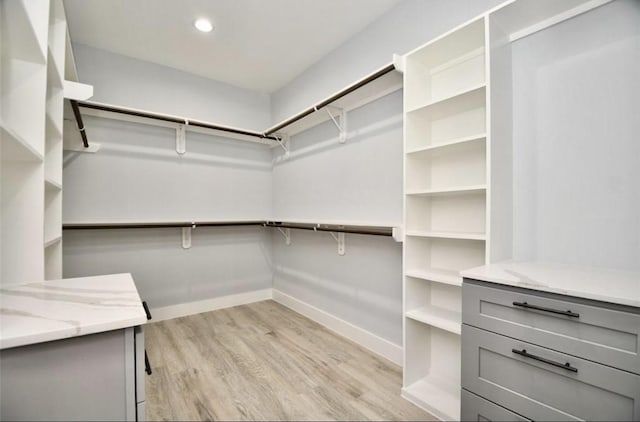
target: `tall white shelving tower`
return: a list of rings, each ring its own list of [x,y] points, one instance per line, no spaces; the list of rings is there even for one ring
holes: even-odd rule
[[[0,284],[12,284],[62,277],[61,219],[62,205],[62,139],[63,81],[67,30],[62,0],[11,0],[0,2],[0,29],[2,54],[0,64],[1,145],[0,154]]]
[[[489,131],[487,113],[486,31],[484,18],[480,18],[440,37],[405,56],[404,187],[405,231],[404,260],[404,365],[403,396],[443,419],[460,420],[461,277],[459,270],[485,264],[487,251],[487,148]]]

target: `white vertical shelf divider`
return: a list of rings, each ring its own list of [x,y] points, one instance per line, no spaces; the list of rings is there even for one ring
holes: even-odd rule
[[[487,248],[488,190],[489,173],[487,155],[489,140],[487,58],[487,37],[486,19],[482,17],[459,27],[407,54],[404,58],[405,97],[404,110],[404,181],[405,239],[403,255],[404,367],[402,396],[441,419],[460,420],[461,279],[458,271],[486,263]]]
[[[44,235],[44,278],[48,280],[62,278],[62,172],[63,150],[63,95],[65,67],[65,56],[67,29],[64,11],[61,0],[52,0],[50,8],[49,25],[47,72],[46,132],[44,164],[45,172]]]
[[[61,213],[62,209],[62,165],[63,81],[66,44],[66,22],[62,0],[13,0],[0,2],[0,32],[1,46],[0,77],[1,127],[0,162],[0,285],[9,285],[62,277]]]

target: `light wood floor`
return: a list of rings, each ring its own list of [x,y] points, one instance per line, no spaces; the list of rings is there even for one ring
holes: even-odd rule
[[[432,416],[400,398],[401,368],[371,353],[352,342],[331,332],[318,324],[272,301],[266,301],[150,324],[145,327],[146,347],[154,373],[146,378],[146,411],[148,420],[435,420]]]

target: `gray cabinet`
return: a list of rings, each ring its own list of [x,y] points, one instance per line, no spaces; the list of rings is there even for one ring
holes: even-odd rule
[[[117,330],[7,349],[0,351],[0,419],[5,420],[144,420],[144,339],[141,327]]]
[[[640,420],[640,372],[638,362],[638,340],[640,329],[640,316],[636,309],[521,289],[465,279],[463,286],[462,371],[462,388],[475,396],[463,395],[462,404],[463,414],[473,419],[488,406],[476,397],[531,420],[616,420],[623,421]]]

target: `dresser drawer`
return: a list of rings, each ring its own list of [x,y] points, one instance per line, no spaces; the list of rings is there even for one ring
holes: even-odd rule
[[[529,421],[528,419],[524,418],[519,415],[480,397],[468,391],[463,389],[461,395],[461,421]]]
[[[608,420],[625,421],[640,420],[640,376],[599,364],[465,325],[462,327],[462,387],[532,420]]]
[[[463,286],[463,306],[462,319],[464,323],[518,339],[621,369],[640,374],[640,314],[605,308],[569,300],[563,296],[538,294],[520,289],[508,289],[489,287],[484,283],[465,279]]]

